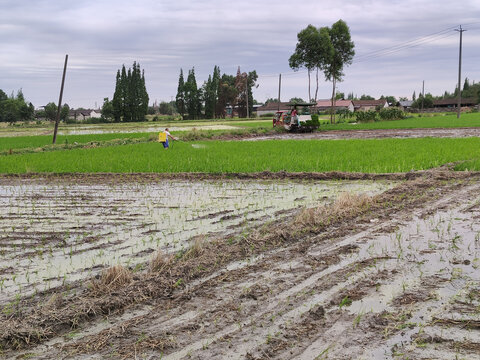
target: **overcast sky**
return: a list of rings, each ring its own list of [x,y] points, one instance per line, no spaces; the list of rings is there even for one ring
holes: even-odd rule
[[[338,84],[338,91],[359,95],[368,94],[377,98],[381,95],[403,96],[411,98],[413,91],[420,92],[424,79],[425,91],[440,96],[445,90],[454,91],[458,77],[459,33],[453,30],[461,25],[467,31],[463,33],[462,83],[466,76],[472,81],[480,82],[480,0],[465,0],[458,2],[447,0],[333,0],[261,1],[197,0],[128,0],[0,0],[0,88],[8,94],[21,88],[26,99],[38,107],[58,100],[65,54],[69,55],[63,102],[73,107],[100,107],[105,97],[113,98],[116,71],[124,64],[129,68],[136,60],[144,70],[150,102],[170,101],[176,94],[180,67],[186,73],[194,66],[199,87],[218,64],[222,73],[235,75],[238,67],[243,71],[256,70],[259,77],[254,96],[260,102],[278,95],[278,74],[282,73],[281,101],[295,97],[308,98],[308,78],[305,71],[294,72],[289,68],[288,59],[295,49],[297,33],[309,24],[319,27],[330,26],[340,18],[349,25],[356,52],[353,64],[345,69],[344,81]],[[331,84],[325,82],[322,75],[318,98],[328,98],[331,93]]]

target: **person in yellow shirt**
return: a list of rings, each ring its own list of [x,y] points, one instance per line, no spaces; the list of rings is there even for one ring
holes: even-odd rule
[[[168,128],[165,128],[164,132],[159,134],[159,141],[162,142],[164,149],[168,149],[169,147],[169,138],[173,140],[177,140],[177,138],[173,137],[170,133]]]

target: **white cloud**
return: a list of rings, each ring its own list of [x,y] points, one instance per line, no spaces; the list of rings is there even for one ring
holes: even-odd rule
[[[310,23],[316,26],[329,26],[340,18],[347,22],[356,45],[357,62],[345,70],[345,79],[339,86],[340,91],[360,94],[410,96],[423,80],[431,84],[430,93],[441,94],[445,90],[452,91],[455,85],[458,50],[458,35],[452,28],[463,23],[468,30],[464,35],[464,76],[480,82],[480,71],[475,63],[480,54],[480,2],[473,0],[463,1],[460,10],[447,0],[399,1],[376,0],[336,1],[300,0],[294,4],[289,1],[251,1],[193,0],[161,1],[147,0],[131,1],[79,0],[75,1],[25,0],[18,2],[0,0],[0,88],[8,93],[22,88],[25,96],[37,106],[57,100],[65,53],[70,54],[64,100],[72,106],[92,107],[113,94],[116,71],[124,64],[128,67],[135,61],[139,62],[146,74],[147,86],[151,99],[168,100],[176,93],[179,70],[195,67],[199,87],[218,64],[225,73],[235,74],[238,65],[245,71],[258,70],[260,87],[254,91],[259,101],[278,96],[278,73],[283,73],[282,99],[293,97],[307,98],[307,77],[305,73],[289,75],[288,59],[295,47],[297,33]],[[394,52],[383,51],[380,56],[361,57],[374,52],[445,30],[451,28],[452,36],[444,38],[434,37],[416,47],[406,46]],[[331,85],[322,80],[318,97],[329,97]]]

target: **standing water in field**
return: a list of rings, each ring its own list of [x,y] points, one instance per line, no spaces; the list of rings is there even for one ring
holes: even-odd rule
[[[188,246],[188,240],[194,236],[216,232],[228,233],[244,229],[251,225],[277,219],[281,214],[302,206],[312,206],[334,200],[339,193],[346,192],[378,193],[392,187],[392,183],[381,182],[289,181],[198,181],[164,180],[160,182],[105,184],[95,182],[82,184],[59,180],[53,183],[33,179],[0,184],[0,286],[0,300],[3,304],[16,293],[28,294],[96,274],[104,267],[117,264],[139,268],[158,249],[167,252],[176,252]]]

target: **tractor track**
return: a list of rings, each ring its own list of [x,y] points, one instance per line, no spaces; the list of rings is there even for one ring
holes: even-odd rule
[[[195,279],[172,293],[171,297],[134,302],[119,313],[81,324],[79,328],[23,350],[5,352],[5,357],[14,358],[22,354],[32,354],[38,359],[73,358],[220,359],[418,359],[479,358],[480,340],[480,280],[477,268],[480,264],[480,222],[480,183],[476,177],[446,182],[442,180],[415,181],[397,192],[416,194],[428,188],[428,196],[399,207],[379,207],[357,218],[333,223],[318,234],[305,234],[299,240],[274,247],[229,263],[206,276]]]

